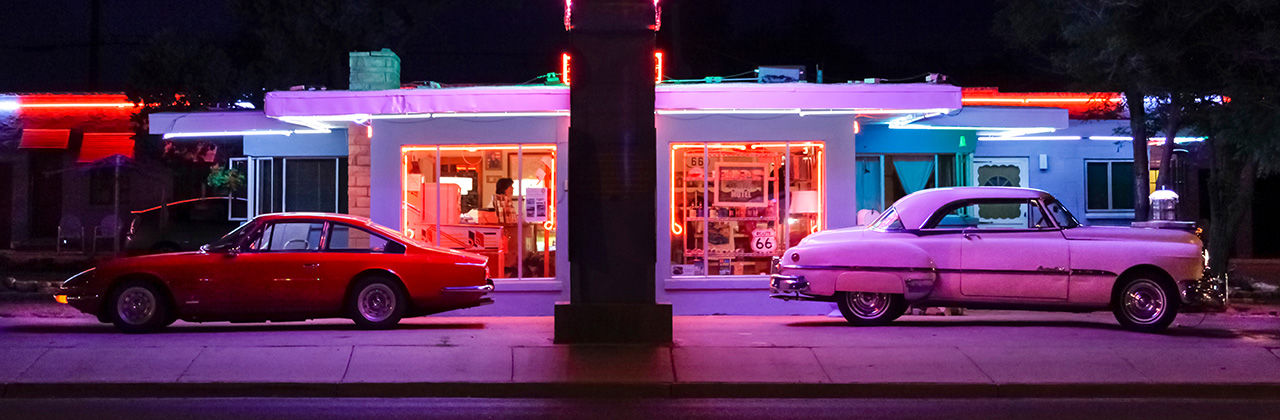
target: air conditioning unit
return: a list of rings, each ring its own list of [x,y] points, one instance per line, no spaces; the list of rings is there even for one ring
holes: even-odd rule
[[[757,69],[757,83],[793,83],[806,81],[805,76],[805,66],[762,66]]]

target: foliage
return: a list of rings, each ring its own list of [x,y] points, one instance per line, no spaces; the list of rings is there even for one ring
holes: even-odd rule
[[[245,176],[237,169],[223,166],[216,164],[210,168],[210,172],[206,180],[206,184],[214,190],[231,194],[240,190],[245,184]]]
[[[249,30],[250,42],[255,50],[246,64],[255,83],[266,89],[285,89],[294,85],[319,85],[343,89],[347,83],[348,52],[378,50],[385,47],[394,49],[410,37],[405,36],[411,24],[409,13],[410,3],[405,1],[351,0],[232,0],[232,7]]]
[[[1211,158],[1209,247],[1213,271],[1221,272],[1242,216],[1251,205],[1254,179],[1260,175],[1280,172],[1280,97],[1280,83],[1280,2],[1255,0],[1007,0],[997,29],[1005,32],[1013,42],[1046,58],[1060,72],[1071,74],[1091,89],[1108,89],[1142,93],[1156,99],[1147,105],[1154,111],[1146,124],[1134,122],[1135,131],[1158,127],[1171,139],[1182,126],[1208,136]],[[1137,148],[1146,146],[1134,141],[1135,157]],[[1134,180],[1145,184],[1145,176]]]
[[[346,87],[347,52],[398,46],[390,41],[406,39],[408,0],[232,0],[231,5],[247,30],[216,40],[189,39],[172,32],[162,32],[156,35],[133,61],[126,93],[130,100],[144,107],[132,118],[141,156],[157,156],[174,171],[177,189],[212,186],[211,179],[200,182],[211,163],[226,158],[217,154],[228,145],[205,139],[162,141],[148,133],[149,115],[156,112],[184,112],[214,109],[233,109],[238,102],[246,101],[261,109],[266,91],[287,89],[294,85],[320,85]]]

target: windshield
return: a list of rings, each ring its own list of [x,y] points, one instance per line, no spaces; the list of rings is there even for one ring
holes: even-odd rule
[[[201,248],[202,250],[209,251],[224,251],[232,248],[238,245],[241,241],[250,231],[249,227],[254,223],[244,223],[221,238],[210,243]]]
[[[1072,215],[1061,203],[1054,199],[1049,199],[1044,202],[1048,210],[1056,220],[1061,228],[1072,228],[1080,226],[1079,222]]]

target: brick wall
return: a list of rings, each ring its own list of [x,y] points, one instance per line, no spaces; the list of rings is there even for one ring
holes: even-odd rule
[[[353,215],[366,217],[370,217],[370,158],[371,154],[369,132],[367,126],[351,123],[348,128],[348,213]]]

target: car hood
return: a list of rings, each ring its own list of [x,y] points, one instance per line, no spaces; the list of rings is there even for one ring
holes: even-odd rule
[[[1067,229],[1062,232],[1066,238],[1072,240],[1125,240],[1155,242],[1182,243],[1188,243],[1199,244],[1199,239],[1194,235],[1184,231],[1169,229],[1139,228],[1125,227],[1099,227],[1090,226]]]

